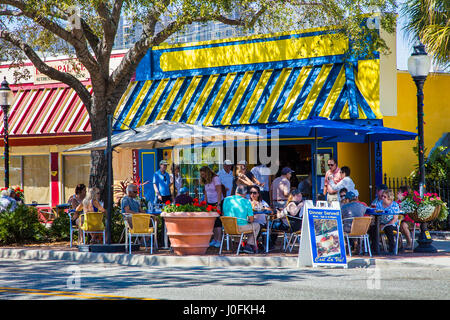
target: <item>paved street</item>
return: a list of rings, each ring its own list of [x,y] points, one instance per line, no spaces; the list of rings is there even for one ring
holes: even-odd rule
[[[62,261],[44,261],[1,259],[0,264],[0,299],[19,299],[23,300],[44,299],[127,299],[139,298],[152,299],[204,300],[219,299],[223,300],[234,299],[238,300],[327,299],[345,300],[350,299],[447,299],[450,288],[450,268],[437,266],[424,268],[378,267],[347,269],[339,269],[307,268],[303,269],[285,268],[239,267],[216,268],[204,267],[134,267],[109,264],[88,264],[78,265],[74,262]]]

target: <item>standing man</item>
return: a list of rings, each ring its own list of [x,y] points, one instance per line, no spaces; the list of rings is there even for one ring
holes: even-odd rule
[[[260,187],[260,193],[263,200],[266,201],[269,205],[270,201],[269,188],[270,173],[270,169],[265,166],[267,165],[260,163],[258,165],[253,168],[252,168],[250,172],[255,176],[257,180],[261,182],[262,184]]]
[[[340,201],[338,191],[333,189],[330,184],[329,181],[329,177],[333,180],[335,184],[338,184],[341,180],[340,169],[337,164],[336,160],[332,158],[328,159],[328,164],[329,170],[326,172],[325,177],[323,193],[327,198],[327,200],[330,204],[333,201]]]
[[[272,197],[273,205],[276,209],[280,209],[284,208],[290,193],[290,179],[294,171],[288,167],[284,167],[281,171],[281,175],[275,179],[272,184]]]
[[[256,240],[256,236],[258,235],[260,227],[259,223],[255,222],[251,202],[246,198],[247,192],[247,187],[243,185],[239,185],[236,189],[236,195],[225,198],[223,205],[224,216],[237,217],[237,221],[238,231],[241,232],[252,230],[253,231],[248,237],[247,245],[243,249],[244,252],[251,253],[257,253],[258,251]]]
[[[229,160],[225,160],[223,164],[223,168],[222,169],[218,171],[217,176],[218,174],[221,183],[225,189],[225,192],[224,197],[230,196],[233,188],[233,184],[234,178],[232,167],[232,162]]]
[[[161,160],[159,164],[160,165],[160,169],[154,173],[153,179],[153,183],[155,194],[156,200],[157,198],[157,203],[165,203],[169,201],[173,202],[172,195],[169,187],[173,184],[173,178],[167,171],[167,166],[168,164],[166,160]]]

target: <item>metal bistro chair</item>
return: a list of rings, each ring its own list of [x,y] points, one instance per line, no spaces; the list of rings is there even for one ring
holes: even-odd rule
[[[293,248],[297,241],[297,239],[300,247],[301,233],[301,227],[299,230],[295,231],[292,232],[291,223],[292,222],[291,219],[299,220],[303,220],[301,218],[293,216],[287,215],[286,218],[288,222],[290,231],[289,234],[289,238],[287,243],[287,247],[285,249],[286,252],[288,248],[290,253],[291,251],[292,253]]]
[[[150,237],[150,254],[153,254],[153,249],[155,234],[156,229],[154,225],[154,221],[149,214],[143,214],[123,214],[126,234],[125,235],[125,246],[129,246],[129,254],[131,254],[132,241],[132,237],[136,238],[135,242],[139,237],[143,237],[145,248],[147,248],[147,244],[145,239],[146,235]],[[131,218],[131,227],[129,222],[129,218]]]
[[[81,214],[80,217],[82,218],[83,222],[81,228],[83,236],[83,244],[87,243],[86,242],[86,234],[103,234],[103,244],[105,244],[105,227],[103,223],[103,213],[101,212],[86,212],[88,213]]]
[[[221,246],[220,245],[219,255],[221,255],[223,246],[223,243],[226,236],[228,242],[229,237],[233,238],[233,236],[240,236],[239,243],[238,247],[235,255],[239,255],[240,250],[244,234],[245,235],[247,235],[253,233],[253,230],[246,231],[242,232],[239,232],[238,229],[237,221],[238,219],[248,221],[245,219],[238,218],[236,217],[220,216],[220,219],[222,223],[224,231],[222,235]]]
[[[288,221],[289,230],[287,231],[280,230],[274,229],[271,226],[269,233],[276,233],[278,237],[279,235],[283,236],[283,246],[282,250],[285,251],[287,250],[289,243],[289,236],[291,235],[290,228],[289,220],[286,218]],[[283,219],[281,218],[277,218],[277,214],[270,216],[271,222],[272,225],[273,223],[273,221],[279,219]],[[280,209],[276,209],[274,210],[278,210]]]
[[[346,218],[342,221],[349,220],[353,220],[352,222],[351,229],[349,233],[344,232],[344,236],[346,239],[349,255],[351,258],[351,248],[349,239],[359,239],[364,241],[364,246],[365,252],[369,253],[370,257],[372,257],[369,240],[368,230],[370,226],[371,220],[372,222],[372,217],[355,217],[351,218]],[[360,254],[362,250],[362,243],[360,243]]]
[[[73,215],[77,212],[73,209],[72,209],[67,212],[67,213],[69,217],[69,222],[70,240],[70,248],[72,248],[73,244],[73,234],[76,230],[78,233],[78,237],[82,236],[81,235],[79,231],[75,222],[75,221],[71,220],[73,219]],[[80,241],[80,239],[78,239],[78,244]]]
[[[400,214],[399,213],[396,228],[393,232],[395,237],[395,247],[394,251],[395,255],[397,255],[400,241],[402,241],[402,236],[400,231],[400,227],[401,223],[404,218],[404,215]],[[387,237],[383,229],[382,231],[381,229],[380,233],[383,249],[385,251],[387,251],[387,247],[386,240]]]

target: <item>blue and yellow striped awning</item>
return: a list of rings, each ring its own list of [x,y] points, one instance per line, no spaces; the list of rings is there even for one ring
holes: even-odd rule
[[[132,81],[129,85],[119,104],[115,114],[115,130],[125,130],[129,127],[138,127],[161,119],[209,126],[257,124],[303,120],[318,116],[333,119],[382,119],[379,105],[379,59],[349,61],[342,58],[342,52],[319,58],[303,57],[284,64],[288,67],[269,68],[271,65],[253,61],[244,68],[208,68],[201,69],[198,65],[190,69],[188,64],[179,62],[170,64],[167,59],[167,48],[162,48],[156,65],[169,73],[162,72],[148,80]],[[190,64],[195,64],[196,58],[195,53],[203,52],[197,48],[191,57]],[[188,55],[186,47],[178,48],[178,54]],[[268,59],[261,47],[253,50]],[[277,37],[275,44],[286,40]],[[241,41],[238,47],[249,44]],[[279,61],[272,66],[281,66]],[[201,56],[202,62],[206,60],[205,56]],[[152,52],[153,56],[157,56],[157,52]],[[176,72],[177,68],[183,72]],[[250,43],[255,43],[253,38]],[[212,47],[207,50],[217,49]],[[210,64],[215,62],[211,59]]]

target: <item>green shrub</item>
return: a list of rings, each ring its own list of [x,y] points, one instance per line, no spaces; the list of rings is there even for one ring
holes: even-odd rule
[[[38,213],[36,208],[21,204],[13,211],[7,210],[3,212],[0,212],[0,243],[5,244],[35,242],[40,242],[48,240],[48,231],[45,226],[40,223],[38,217]]]
[[[70,221],[68,214],[65,213],[60,215],[55,219],[54,220],[49,230],[49,236],[52,240],[57,241],[62,241],[69,240],[70,238],[70,229],[69,225]],[[76,234],[78,233],[74,233],[74,240],[76,240]]]

